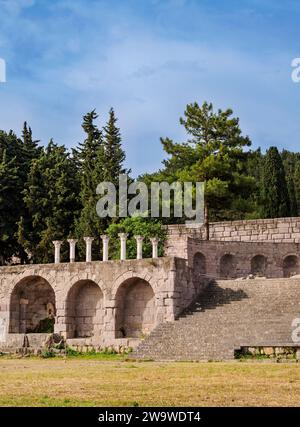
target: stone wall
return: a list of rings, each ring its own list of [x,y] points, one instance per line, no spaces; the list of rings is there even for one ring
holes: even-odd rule
[[[300,274],[300,243],[245,242],[207,241],[194,238],[187,238],[187,251],[188,265],[193,271],[195,278],[195,283],[197,274],[200,278],[204,275],[208,278],[216,279],[221,278],[225,279],[232,278],[246,277],[251,274],[255,276],[274,278],[288,277]]]
[[[166,247],[167,257],[136,260],[58,263],[54,264],[9,266],[0,268],[0,349],[20,336],[30,335],[32,342],[40,325],[48,318],[54,319],[54,332],[63,335],[74,348],[102,348],[106,346],[125,347],[153,331],[160,324],[174,321],[195,299],[213,279],[235,279],[252,275],[271,278],[289,277],[300,274],[300,218],[286,218],[284,219],[224,222],[210,224],[210,241],[205,240],[205,231],[203,226],[194,227],[182,225],[169,226]],[[53,332],[43,329],[40,332]]]
[[[64,263],[56,264],[14,266],[0,268],[0,341],[5,342],[8,333],[27,333],[47,316],[47,311],[50,307],[55,317],[54,332],[61,334],[70,340],[79,339],[90,340],[90,344],[105,345],[113,345],[127,338],[141,338],[142,334],[147,334],[160,323],[174,320],[186,302],[193,298],[193,287],[190,283],[190,271],[185,260],[179,260],[175,258],[167,257],[163,258],[121,261]]]
[[[210,240],[245,242],[264,242],[287,243],[300,243],[300,217],[294,217],[290,218],[265,219],[255,220],[251,220],[229,221],[210,223]],[[166,256],[175,256],[187,258],[187,237],[193,237],[205,240],[205,229],[203,225],[197,226],[188,226],[184,225],[172,225],[168,226],[168,238],[165,246]]]

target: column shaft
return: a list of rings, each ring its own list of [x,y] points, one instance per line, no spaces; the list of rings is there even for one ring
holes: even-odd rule
[[[103,250],[102,257],[103,261],[108,261],[108,248],[109,240],[109,236],[105,235],[101,235],[101,237],[103,244]]]
[[[152,244],[152,258],[157,258],[158,256],[158,245],[159,239],[155,238],[151,238],[150,240]]]
[[[93,237],[84,237],[84,241],[86,242],[86,262],[91,262],[92,260],[92,243],[94,239]]]
[[[75,262],[76,252],[76,244],[78,240],[74,239],[69,239],[66,241],[68,241],[70,249],[69,255],[70,259],[70,263]]]
[[[120,238],[120,259],[122,260],[126,260],[126,244],[127,236],[129,236],[125,233],[119,233],[118,235]]]
[[[137,251],[136,258],[138,259],[142,259],[143,257],[143,237],[139,235],[137,236],[135,236],[136,241],[137,245]]]
[[[55,249],[54,262],[57,263],[55,264],[60,263],[60,250],[62,243],[62,241],[61,241],[55,240],[57,241],[53,241],[53,242]]]

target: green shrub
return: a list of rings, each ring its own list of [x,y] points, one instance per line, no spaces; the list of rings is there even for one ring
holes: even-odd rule
[[[163,250],[166,237],[166,230],[163,226],[160,220],[151,218],[146,218],[139,216],[134,217],[128,217],[122,220],[118,223],[111,223],[106,232],[110,237],[110,255],[112,259],[120,259],[120,240],[117,234],[123,232],[128,234],[127,245],[127,257],[130,259],[136,259],[136,241],[134,237],[136,235],[140,235],[144,237],[143,246],[143,258],[151,258],[152,254],[152,246],[149,238],[155,237],[159,238],[158,255],[163,257]]]
[[[53,349],[43,349],[41,352],[40,357],[45,358],[50,358],[55,357],[55,351],[54,353]]]

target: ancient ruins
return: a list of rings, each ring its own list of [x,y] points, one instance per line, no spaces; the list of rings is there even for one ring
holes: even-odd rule
[[[131,357],[167,360],[212,360],[231,359],[240,350],[265,352],[275,356],[283,355],[292,348],[298,353],[297,337],[295,333],[295,321],[300,315],[300,218],[282,218],[276,219],[210,223],[210,240],[206,239],[205,226],[169,225],[164,257],[157,257],[158,239],[152,238],[152,259],[143,259],[143,236],[136,236],[137,248],[137,260],[126,259],[126,234],[120,233],[121,249],[120,260],[109,260],[109,238],[103,235],[102,261],[91,261],[92,237],[85,237],[86,249],[86,262],[75,262],[76,240],[69,240],[70,262],[60,263],[60,241],[54,241],[54,264],[5,266],[0,268],[0,351],[18,351],[25,348],[37,352],[51,334],[63,337],[69,347],[83,351],[92,349],[96,351],[109,347],[119,351],[130,348],[135,349]]]

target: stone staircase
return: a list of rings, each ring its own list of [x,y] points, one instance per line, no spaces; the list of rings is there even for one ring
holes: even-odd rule
[[[211,282],[204,292],[197,299],[177,320],[158,325],[147,338],[143,340],[132,355],[133,358],[161,360],[220,360],[233,359],[235,350],[244,347],[268,347],[295,346],[291,339],[292,329],[292,322],[294,318],[300,317],[300,279],[260,279],[256,278],[244,280],[227,280]]]

